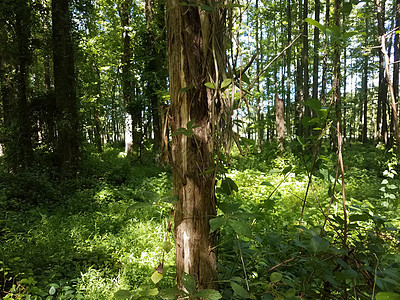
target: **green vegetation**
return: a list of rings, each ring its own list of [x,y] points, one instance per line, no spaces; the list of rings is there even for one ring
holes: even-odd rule
[[[346,175],[347,207],[349,214],[347,250],[343,248],[343,214],[339,195],[331,207],[329,220],[322,231],[325,218],[321,210],[326,212],[334,189],[335,196],[341,193],[340,183],[334,187],[335,154],[325,151],[319,155],[319,167],[313,178],[300,228],[301,209],[308,182],[307,161],[299,143],[292,143],[290,151],[280,158],[274,144],[266,145],[258,155],[250,146],[247,157],[242,157],[234,151],[230,165],[217,181],[218,217],[211,221],[211,230],[217,232],[219,291],[224,299],[299,299],[326,299],[324,295],[333,295],[340,299],[346,286],[350,298],[371,299],[371,294],[390,297],[377,299],[396,299],[398,294],[383,294],[382,292],[400,293],[399,214],[400,185],[398,160],[395,154],[386,150],[358,144],[349,145],[344,154]],[[52,179],[50,174],[32,169],[20,174],[1,173],[1,214],[0,279],[3,299],[102,299],[153,298],[176,299],[173,233],[168,235],[168,225],[172,216],[171,171],[153,163],[149,155],[143,165],[120,153],[119,149],[106,148],[102,155],[86,153],[82,173],[75,178],[60,183]],[[157,284],[153,284],[155,269],[163,262],[163,275]],[[219,299],[220,295],[209,293],[207,299]]]

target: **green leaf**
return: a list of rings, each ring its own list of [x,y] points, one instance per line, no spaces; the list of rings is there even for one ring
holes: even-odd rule
[[[282,277],[283,277],[281,273],[277,272],[273,272],[270,276],[270,280],[272,283],[276,283],[280,281],[281,281]]]
[[[324,252],[328,250],[330,245],[328,240],[322,238],[319,236],[313,236],[310,241],[310,248],[314,254],[321,253],[319,252]]]
[[[243,222],[236,220],[232,219],[228,219],[228,225],[240,236],[245,236],[249,238],[254,238],[251,232],[251,229],[249,225]]]
[[[131,213],[129,212],[139,209],[148,207],[152,206],[152,203],[144,202],[138,202],[133,204],[127,208],[127,213]]]
[[[210,300],[217,300],[222,298],[222,296],[218,291],[211,289],[204,289],[195,294],[194,296]]]
[[[214,84],[210,82],[206,82],[204,85],[209,88],[212,89],[216,89],[215,85]]]
[[[143,297],[154,296],[158,295],[159,292],[157,288],[154,288],[150,289],[146,289],[144,290],[139,292],[140,296]]]
[[[343,5],[342,12],[347,15],[349,15],[350,14],[353,7],[353,4],[350,2],[344,2]]]
[[[212,12],[213,10],[214,12],[214,7],[213,7],[206,5],[202,5],[200,6],[201,10]]]
[[[232,281],[230,282],[231,286],[234,292],[240,297],[244,299],[248,299],[249,295],[248,291],[238,284],[236,282]]]
[[[170,249],[171,251],[172,246],[171,242],[167,241],[165,241],[162,243],[162,247],[166,253],[169,253]]]
[[[321,109],[322,105],[320,101],[310,98],[312,99],[308,99],[304,104],[306,106],[310,107],[312,109],[317,110]]]
[[[227,218],[223,216],[219,216],[221,217],[215,217],[217,218],[210,219],[209,223],[210,225],[210,231],[212,232],[218,229],[227,224]]]
[[[346,39],[347,39],[359,34],[359,32],[357,31],[350,31],[352,32],[347,32],[343,33],[343,38]]]
[[[223,81],[221,84],[221,88],[224,88],[230,85],[232,81],[233,80],[229,78],[224,80]]]
[[[182,277],[182,284],[183,286],[190,295],[193,295],[195,291],[195,288],[196,284],[194,278],[190,275],[186,273],[184,273]]]
[[[143,191],[142,194],[144,199],[148,201],[149,202],[155,203],[159,201],[160,199],[160,195],[158,193],[150,191]]]
[[[118,300],[120,300],[129,299],[132,295],[132,293],[128,290],[118,290],[118,291],[114,293],[114,298]]]
[[[226,194],[227,195],[231,195],[233,191],[239,192],[238,191],[238,187],[234,181],[230,178],[228,177],[226,177],[222,180],[221,185],[222,192]]]
[[[160,201],[161,202],[173,204],[177,202],[179,200],[179,196],[177,195],[173,195],[169,196],[166,196],[161,198]]]
[[[317,21],[313,19],[309,18],[307,18],[303,21],[305,21],[321,30],[324,34],[326,34],[326,30],[325,26],[324,26]]]
[[[351,221],[349,222],[364,221],[368,221],[370,218],[371,217],[367,214],[354,214],[356,215],[351,215],[349,219]]]
[[[392,292],[380,292],[376,295],[375,299],[378,300],[400,300],[400,294]]]
[[[188,86],[183,88],[179,91],[179,93],[183,93],[188,91],[189,90],[194,87],[194,85],[190,85],[192,86]]]
[[[56,288],[53,286],[51,286],[48,293],[51,295],[54,295],[56,292]]]
[[[163,278],[163,274],[159,273],[157,270],[152,274],[151,279],[152,280],[154,284],[156,284]]]
[[[269,186],[273,186],[270,182],[264,181],[260,184],[262,185]]]

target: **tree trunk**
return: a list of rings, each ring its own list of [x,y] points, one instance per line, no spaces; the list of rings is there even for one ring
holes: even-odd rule
[[[327,39],[327,37],[325,37],[324,55],[323,57],[322,70],[321,91],[321,99],[322,103],[326,102],[327,83],[328,75],[327,77],[328,69],[328,59],[329,49]],[[330,18],[330,0],[326,1],[325,14],[325,26],[329,26]]]
[[[16,79],[17,85],[17,103],[16,107],[17,125],[17,130],[13,133],[16,135],[12,138],[15,143],[15,150],[13,164],[16,168],[23,168],[29,165],[33,159],[32,136],[32,127],[29,113],[28,94],[28,70],[30,58],[29,42],[30,34],[30,15],[28,1],[24,0],[18,0],[15,4],[15,17],[16,19],[15,26],[18,54],[17,52],[18,63]]]
[[[278,147],[279,151],[282,155],[285,149],[285,129],[284,108],[284,101],[279,97],[278,93],[275,93],[275,103],[276,123],[276,130]]]
[[[314,99],[318,99],[318,89],[319,83],[318,85],[319,73],[319,49],[320,45],[319,30],[316,26],[314,29],[314,49],[313,70],[313,77],[312,94],[312,98]],[[315,0],[315,20],[319,22],[320,20],[320,0]]]
[[[128,154],[133,155],[134,150],[133,145],[134,141],[133,134],[133,121],[131,109],[133,88],[132,84],[131,59],[131,40],[129,28],[130,24],[130,14],[131,0],[124,0],[121,4],[120,10],[119,11],[121,20],[122,32],[123,47],[122,66],[122,92],[124,101],[125,109],[125,153]]]
[[[76,93],[75,70],[73,50],[73,44],[71,34],[70,0],[52,0],[53,45],[54,69],[54,78],[57,113],[58,142],[56,150],[59,170],[62,176],[76,172],[78,166],[80,154],[80,140],[78,132],[78,103]]]
[[[182,288],[182,277],[185,272],[194,277],[197,289],[215,288],[217,275],[216,265],[215,238],[210,234],[209,219],[216,215],[216,203],[214,191],[215,181],[215,174],[206,171],[215,170],[213,155],[216,123],[215,119],[223,104],[217,90],[205,88],[205,82],[213,82],[217,87],[225,77],[226,62],[223,38],[227,34],[225,28],[225,9],[216,7],[211,12],[205,11],[198,7],[185,5],[185,1],[167,0],[167,28],[169,45],[168,49],[169,57],[169,72],[171,103],[171,112],[170,123],[173,134],[179,128],[186,128],[189,121],[200,127],[193,129],[193,135],[180,134],[172,137],[172,161],[174,184],[174,189],[180,200],[175,204],[175,231],[177,279],[178,287]],[[208,5],[207,1],[202,1],[200,5]]]
[[[146,63],[145,68],[146,68],[147,86],[146,93],[150,99],[151,113],[153,121],[154,143],[154,147],[158,152],[161,148],[162,136],[161,129],[160,108],[161,100],[157,91],[165,88],[165,79],[164,62],[166,59],[164,46],[160,43],[156,43],[157,38],[156,33],[156,28],[160,29],[163,36],[165,31],[164,26],[164,18],[156,17],[155,4],[154,0],[145,0],[145,12],[148,38],[146,41],[149,55],[149,59]],[[164,9],[161,4],[159,10],[163,11],[157,12],[162,14]],[[160,40],[163,42],[164,38]]]
[[[380,50],[379,55],[379,76],[378,99],[378,103],[380,103],[381,115],[381,120],[378,120],[379,127],[378,130],[380,129],[379,134],[380,137],[385,146],[388,146],[388,135],[387,112],[387,96],[388,86],[387,79],[385,75],[384,56]],[[376,4],[378,24],[378,28],[379,42],[382,43],[382,38],[385,33],[384,25],[385,15],[385,1],[376,0]]]

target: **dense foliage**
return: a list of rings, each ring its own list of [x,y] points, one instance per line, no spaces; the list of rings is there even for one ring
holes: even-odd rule
[[[343,214],[340,201],[340,185],[334,186],[335,153],[327,150],[320,153],[319,168],[312,180],[312,192],[308,195],[301,227],[299,221],[308,182],[308,163],[299,143],[294,143],[282,158],[277,155],[278,151],[275,145],[265,146],[261,154],[257,154],[257,145],[249,145],[247,158],[233,153],[231,164],[220,177],[217,191],[219,214],[211,223],[211,228],[219,232],[218,248],[219,258],[219,285],[222,298],[287,299],[340,299],[345,298],[370,299],[372,294],[400,292],[399,215],[399,167],[397,157],[393,152],[371,146],[353,145],[344,152],[346,168],[346,183],[349,217],[347,249],[343,248]],[[149,153],[145,155],[146,163],[141,165],[127,157],[117,149],[108,148],[101,156],[89,152],[85,154],[85,162],[81,175],[60,184],[44,171],[32,170],[16,175],[1,172],[1,267],[2,297],[8,299],[103,299],[150,298],[157,294],[165,299],[176,299],[173,241],[173,235],[168,234],[168,225],[171,220],[171,170],[153,164]],[[161,262],[164,267],[163,278],[155,285],[153,274]],[[332,195],[335,194],[328,220],[323,229],[324,217]]]

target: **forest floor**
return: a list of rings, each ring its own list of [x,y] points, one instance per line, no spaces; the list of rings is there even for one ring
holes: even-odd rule
[[[367,299],[383,297],[400,297],[400,175],[400,166],[396,155],[381,148],[356,144],[346,147],[344,154],[346,203],[347,217],[344,221],[340,176],[335,185],[337,154],[321,150],[310,185],[308,173],[313,163],[312,157],[304,153],[298,144],[279,158],[274,145],[266,145],[259,154],[250,147],[246,158],[234,153],[219,178],[217,192],[219,204],[218,217],[211,222],[211,230],[219,232],[218,249],[219,293],[223,299]],[[143,163],[126,157],[117,149],[109,148],[101,155],[88,152],[84,156],[82,171],[75,179],[59,183],[52,180],[50,171],[37,168],[15,174],[1,170],[0,176],[0,298],[7,299],[174,299],[175,283],[173,233],[167,233],[168,224],[172,217],[173,198],[171,169],[156,164],[150,155],[143,158]],[[165,265],[162,279],[151,277],[161,262]]]

